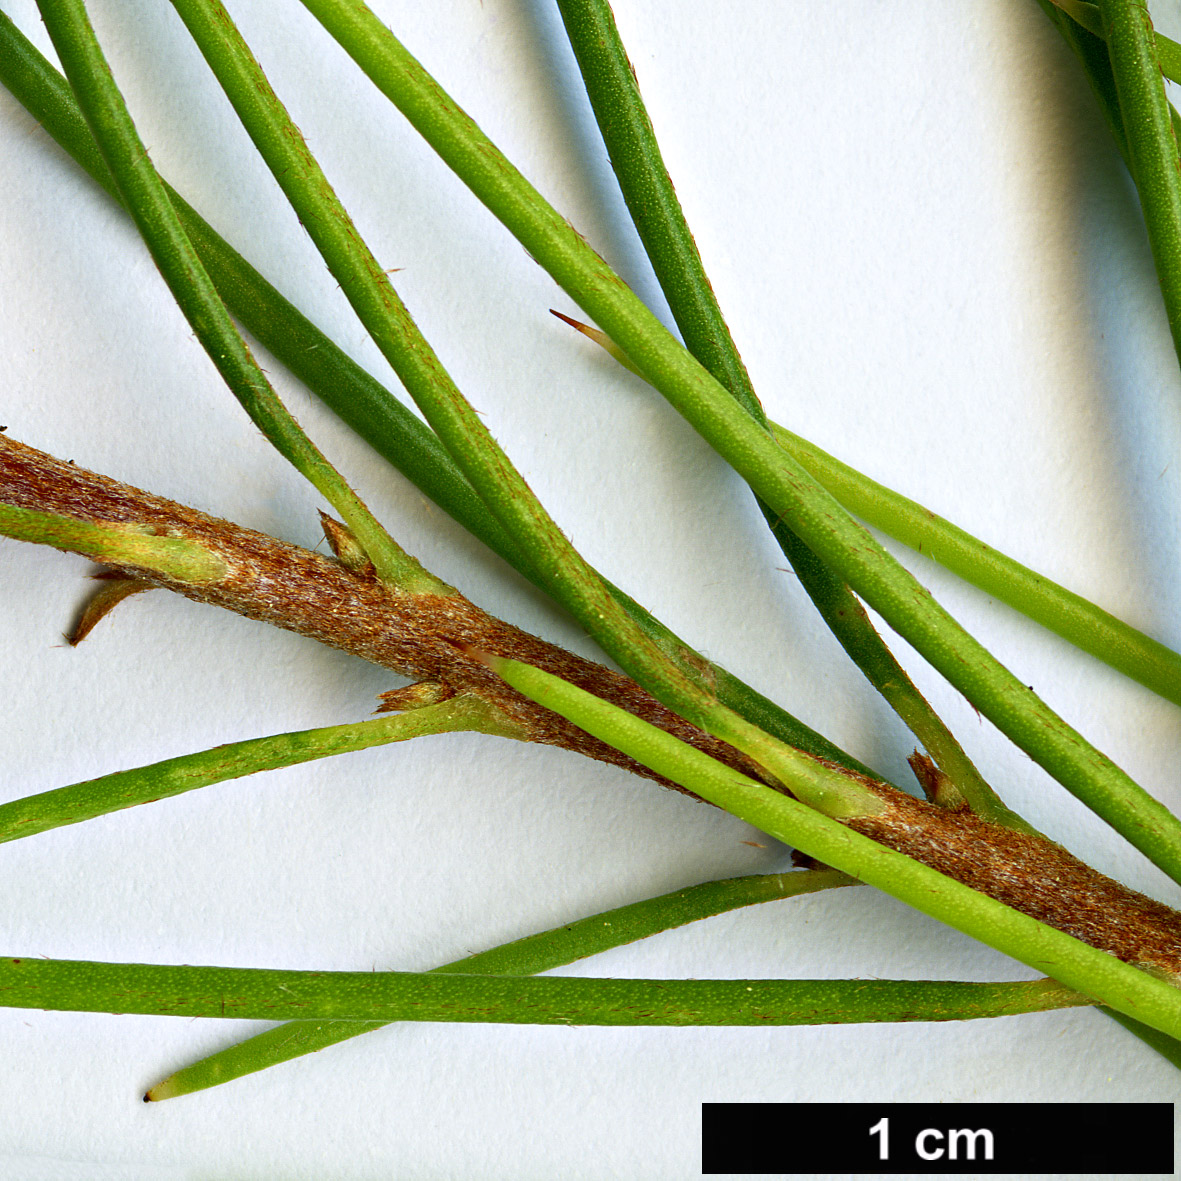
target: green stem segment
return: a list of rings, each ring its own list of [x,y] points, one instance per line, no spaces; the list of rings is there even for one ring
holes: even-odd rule
[[[558,6],[622,195],[689,352],[716,378],[763,429],[771,429],[725,320],[668,173],[634,73],[607,0],[558,0]],[[893,656],[849,586],[801,540],[765,502],[756,498],[770,529],[810,598],[844,650],[919,740],[976,813],[990,820],[1027,830],[1029,826],[1001,802],[949,730]]]
[[[515,689],[714,804],[818,860],[877,887],[930,915],[1076,990],[1173,1037],[1181,1036],[1181,989],[1044,924],[880,844],[781,793],[750,780],[655,727],[537,668],[499,657],[485,656],[485,661]],[[838,774],[818,765],[785,783],[794,794],[812,793],[814,786],[802,780]]]
[[[1098,4],[1127,137],[1132,175],[1138,188],[1149,239],[1174,343],[1181,358],[1181,170],[1169,103],[1166,94],[1151,21],[1145,0],[1099,0]]]
[[[384,580],[412,592],[447,593],[452,589],[430,575],[397,545],[299,427],[281,403],[244,342],[184,230],[136,130],[91,27],[82,0],[40,0],[42,15],[83,113],[122,196],[168,286],[197,337],[236,397],[276,449],[304,475],[342,516]]]
[[[86,821],[115,811],[175,796],[192,790],[259,772],[427,735],[469,730],[512,737],[501,714],[481,699],[462,694],[445,702],[406,713],[367,721],[275,735],[225,745],[0,804],[0,844],[63,826]]]
[[[434,969],[434,973],[472,973],[484,975],[529,976],[699,920],[742,907],[856,883],[840,872],[827,869],[741,877],[705,883],[604,912],[502,945]],[[383,1027],[386,1022],[298,1021],[271,1029],[183,1068],[151,1089],[145,1098],[153,1100],[168,1098],[225,1082]]]
[[[1181,822],[1066,723],[972,637],[805,470],[782,449],[684,349],[560,215],[550,207],[360,0],[304,0],[305,4],[463,180],[608,335],[619,344],[644,375],[822,559],[1006,735],[1173,878],[1181,882]],[[510,483],[495,479],[500,496],[516,494]],[[436,429],[459,461],[458,451],[437,424]],[[663,687],[649,681],[646,686],[663,699]],[[468,471],[469,478],[487,500],[486,491]]]

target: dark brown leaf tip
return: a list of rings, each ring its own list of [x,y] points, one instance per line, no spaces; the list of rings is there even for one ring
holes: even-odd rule
[[[117,605],[130,596],[152,588],[153,584],[145,580],[125,577],[110,571],[104,571],[93,576],[102,583],[85,606],[73,629],[66,638],[71,647],[75,647],[86,638],[98,622],[113,610]]]
[[[589,335],[589,326],[585,323],[578,320],[555,309],[549,309],[551,314],[576,330],[584,334]]]

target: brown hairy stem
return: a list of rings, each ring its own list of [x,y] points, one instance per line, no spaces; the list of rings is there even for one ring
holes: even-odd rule
[[[951,809],[910,797],[892,788],[876,785],[874,791],[890,802],[885,812],[846,821],[852,828],[1014,908],[1128,962],[1148,967],[1181,981],[1181,913],[1095,871],[1061,847],[1043,837],[1019,832],[983,820],[965,808]]]
[[[484,612],[461,595],[412,594],[379,582],[372,570],[347,549],[347,530],[331,520],[326,529],[330,543],[344,554],[336,561],[93,473],[0,435],[0,503],[91,521],[150,526],[163,535],[195,541],[218,554],[227,566],[223,578],[198,584],[182,582],[151,570],[127,568],[121,574],[313,638],[420,681],[445,685],[453,692],[473,692],[497,707],[524,740],[560,746],[676,787],[558,716],[519,695],[463,649],[472,648],[534,664],[649,721],[745,773],[763,777],[758,768],[743,755],[674,714],[629,678],[531,635]],[[102,555],[85,554],[102,563]]]
[[[413,594],[381,583],[337,522],[326,521],[326,533],[340,560],[324,557],[84,470],[0,435],[0,503],[89,521],[132,524],[197,543],[215,552],[226,563],[223,577],[196,586],[141,568],[121,568],[119,574],[303,634],[415,679],[422,685],[388,694],[385,708],[407,708],[457,692],[475,693],[496,707],[522,739],[560,746],[672,786],[659,776],[514,691],[466,651],[470,648],[533,664],[627,710],[745,773],[767,779],[745,756],[675,715],[628,678],[546,642],[487,614],[461,595]],[[852,775],[888,803],[882,813],[845,822],[874,839],[1117,957],[1181,979],[1181,914],[1094,871],[1052,842],[982,821],[951,797],[944,800],[930,774],[924,784],[940,803],[923,802],[879,781]]]

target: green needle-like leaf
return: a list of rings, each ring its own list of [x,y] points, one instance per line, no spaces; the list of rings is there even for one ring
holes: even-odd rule
[[[263,771],[422,736],[459,731],[505,734],[504,717],[475,696],[463,695],[407,713],[361,722],[287,733],[233,743],[139,767],[0,804],[0,844],[135,806],[154,802],[203,787]]]
[[[1166,699],[1181,705],[1181,655],[1059,584],[1016,561],[926,507],[877,482],[773,421],[769,425],[776,440],[800,462],[848,511],[895,540],[902,542]],[[560,313],[559,317],[602,347],[621,364],[630,368],[630,361],[602,331]]]
[[[492,975],[523,976],[539,973],[688,923],[750,905],[856,883],[840,872],[826,869],[741,877],[705,883],[607,911],[496,947],[435,969],[435,973],[474,973]],[[187,1066],[153,1087],[145,1098],[156,1100],[192,1092],[249,1074],[383,1027],[386,1022],[300,1021],[281,1025]]]
[[[1021,564],[922,505],[878,483],[803,438],[773,422],[768,424],[776,440],[800,462],[845,508],[871,526],[929,558],[1166,699],[1181,705],[1181,655],[1059,584]],[[631,368],[628,359],[603,332],[564,314],[555,314],[602,347],[624,366]]]
[[[1058,981],[1175,1038],[1181,1033],[1181,988],[1138,969],[874,841],[782,793],[751,780],[632,715],[535,667],[494,656],[484,656],[485,662],[518,691],[716,805],[820,861],[878,888],[1041,972],[1052,973]],[[796,796],[812,795],[828,776],[838,774],[817,763],[784,781]]]
[[[365,327],[481,498],[519,545],[550,590],[621,667],[666,706],[757,760],[772,777],[805,757],[718,702],[708,676],[671,658],[627,613],[554,522],[448,374],[393,289],[388,276],[365,244],[219,0],[172,0],[267,163]],[[818,786],[813,805],[839,815],[856,815],[877,806],[854,779],[836,777]]]
[[[42,0],[42,14],[81,109],[122,196],[168,286],[197,337],[233,393],[274,446],[304,475],[342,516],[384,580],[409,590],[445,594],[451,589],[427,572],[397,545],[299,427],[278,398],[244,342],[184,230],[141,141],[91,27],[82,0]]]
[[[914,1020],[927,990],[926,1019],[962,1019],[968,1016],[998,1016],[1092,1003],[1049,980],[1002,984],[869,980],[856,982],[817,980],[623,980],[562,977],[513,977],[432,973],[306,971],[126,964],[5,957],[0,960],[0,1004],[11,1007],[174,1016],[249,1019],[297,1018],[387,1022],[399,1020],[516,1024],[644,1026],[785,1025]]]
[[[601,132],[628,208],[689,351],[763,424],[767,424],[720,309],[665,166],[632,69],[606,0],[557,0]],[[1000,801],[889,652],[851,592],[760,502],[772,530],[812,600],[850,656],[929,750],[977,813],[1029,832],[1030,826]],[[1056,586],[1047,594],[1044,582],[1020,565],[1003,558],[1006,579],[993,576],[987,581],[1027,587],[1025,595],[1057,622],[1063,602],[1074,611],[1066,616],[1074,637],[1099,635],[1119,656],[1134,648],[1133,665],[1145,664],[1166,674],[1156,679],[1181,704],[1181,658]],[[943,521],[921,514],[941,536],[936,558],[948,551],[959,573],[984,569],[986,579],[999,564],[990,549]],[[849,480],[845,482],[859,492],[869,485],[879,494],[864,499],[888,510],[872,522],[898,539],[897,522],[914,522],[917,507],[862,478]],[[1175,1062],[1178,1042],[1117,1014],[1122,1023]],[[796,451],[792,452],[850,510],[867,517]],[[634,371],[627,357],[603,333],[588,331]],[[781,444],[785,434],[771,424]],[[1078,627],[1080,614],[1090,626]],[[1110,644],[1113,634],[1123,643]]]
[[[110,967],[121,971],[124,966],[114,965],[82,965],[74,963],[60,964],[45,968],[44,974],[34,970],[31,990],[42,1000],[73,995],[70,979],[85,978],[88,983],[102,985],[105,981],[109,984],[112,978],[109,974],[104,975],[104,970]],[[177,989],[197,988],[215,985],[212,977],[200,979],[190,976],[184,977],[175,975],[164,978],[135,974],[138,967],[133,965],[131,974],[123,978],[121,984],[116,984],[114,992],[109,991],[104,995],[116,997],[118,1003],[122,1003],[121,997],[125,999],[126,994],[118,991],[119,987],[144,988],[150,993],[156,989],[156,996],[144,998],[142,1003],[150,1003],[154,1000],[168,1005],[174,997]],[[30,974],[22,971],[9,976],[4,969],[9,967],[26,966],[20,961],[9,961],[4,965],[0,965],[0,997],[6,989],[12,989],[15,995],[20,995],[22,988],[28,990],[30,983]],[[1087,1003],[1076,995],[1067,992],[1048,981],[1037,981],[1030,984],[1042,986],[1041,999],[1047,1001],[1052,999],[1057,1003]],[[928,1001],[934,1000],[936,1006],[942,1004],[945,1014],[953,1004],[956,998],[947,994],[939,1001],[939,990],[946,986],[937,982],[929,982],[933,987],[924,990],[923,996]],[[230,982],[223,975],[215,986],[222,988],[220,999],[223,1013],[225,1012],[226,996],[224,990]],[[264,996],[260,998],[258,994],[253,994],[242,1003],[248,1006],[254,1004],[267,1005],[271,1002]],[[850,1011],[847,1001],[832,1000],[834,994],[829,991],[828,996],[833,1007],[843,1012]],[[883,993],[878,1001],[887,1008],[877,1011],[888,1011],[888,1006],[892,1002],[889,994]],[[570,1020],[570,1008],[558,1010],[557,1020]],[[986,1015],[979,1011],[980,1005],[987,1009],[992,1002],[986,999],[975,1002],[977,1007],[976,1015]],[[860,987],[861,982],[822,982],[826,989],[835,984],[849,984]],[[290,993],[291,984],[279,982],[277,986],[279,992]],[[477,1004],[488,1004],[489,993],[475,998]],[[1011,994],[1002,999],[1002,1004],[1010,1005],[1016,1003],[1012,998],[1017,994]],[[340,997],[332,996],[325,1003],[338,1006]],[[388,996],[380,999],[387,1005],[400,1003]],[[607,996],[606,1003],[620,1003],[621,997],[617,995],[613,998]],[[146,968],[148,974],[159,971],[170,972],[174,970]],[[705,999],[707,1003],[715,1003],[718,995],[714,994]],[[913,986],[918,982],[880,982],[886,984],[898,983]],[[591,1005],[603,1003],[603,998],[592,998]],[[418,999],[409,1002],[403,995],[401,1003],[420,1003]],[[362,1020],[350,1019],[351,1024],[366,1024]],[[284,1003],[293,1003],[285,995],[279,998]],[[988,1015],[995,1015],[1000,1008],[998,1004]],[[494,1020],[511,1020],[515,1018],[499,1016]],[[646,982],[662,987],[666,982]],[[522,557],[522,563],[527,566],[530,558]],[[469,1020],[474,1018],[469,1015],[457,1019]],[[421,1016],[422,1009],[417,1009],[414,1016]],[[233,970],[213,969],[213,973]],[[315,974],[318,981],[326,974]],[[313,984],[312,989],[313,994],[318,986]],[[300,997],[294,1003],[300,1003],[304,998]],[[307,1028],[302,1022],[297,1028]],[[190,971],[201,972],[206,970],[195,969]],[[984,993],[977,993],[977,997],[983,997]],[[532,997],[529,1003],[537,1003]],[[987,988],[992,986],[976,986],[980,988]],[[960,1015],[967,1015],[966,1009]],[[508,545],[513,546],[514,542],[510,541]],[[312,1004],[320,1003],[313,999]],[[914,999],[913,1004],[921,1003]],[[1018,1011],[1010,1008],[1005,1011]],[[318,1024],[313,1021],[312,1028]],[[767,1015],[760,1014],[765,1020]],[[335,1011],[340,1013],[339,1006]],[[883,1019],[879,1016],[873,1019]],[[235,998],[231,998],[232,1005]]]
[[[668,173],[629,60],[607,0],[558,0],[558,5],[622,195],[689,352],[723,385],[764,429],[771,429],[730,333]],[[975,812],[990,819],[1026,830],[1028,826],[997,797],[949,730],[893,656],[849,586],[803,542],[761,498],[758,504],[780,547],[821,616],[849,656],[920,741]]]
[[[165,187],[170,201],[232,313],[278,358],[371,445],[445,511],[538,586],[545,589],[541,576],[478,496],[432,431],[309,321],[230,246],[173,189]],[[123,200],[64,79],[0,11],[0,78],[64,149],[116,199]],[[669,658],[687,668],[706,670],[719,700],[782,741],[864,773],[867,767],[718,665],[707,661],[621,590],[605,582],[613,596]]]
[[[1181,1042],[1135,1020],[1100,1005],[1100,1011],[1122,1025],[1135,1036],[1162,1056],[1174,1066],[1181,1070]]]
[[[1081,0],[1051,0],[1055,5],[1090,33],[1101,38],[1105,36],[1102,13],[1098,5]],[[1176,82],[1181,82],[1181,45],[1169,38],[1154,31],[1152,37],[1154,49],[1164,77]]]
[[[631,359],[641,372],[788,523],[799,537],[1006,735],[1173,878],[1181,882],[1181,821],[1065,722],[970,635],[811,476],[776,443],[662,325],[568,223],[537,192],[360,0],[303,0],[308,7],[457,174]],[[500,484],[499,495],[516,496],[518,488]],[[457,449],[433,423],[457,459]],[[494,493],[476,485],[485,499]]]
[[[1089,31],[1070,17],[1051,0],[1036,0],[1039,6],[1078,58],[1118,148],[1126,164],[1130,161],[1125,127],[1106,45],[1101,36]]]
[[[1181,655],[1127,624],[1092,603],[1002,553],[919,504],[857,472],[813,444],[774,424],[775,437],[850,511],[869,524],[934,561],[1165,698],[1181,706]]]
[[[366,440],[444,510],[527,577],[540,582],[523,555],[466,481],[434,434],[312,324],[236,252],[170,187],[168,196],[232,313],[279,359]],[[960,575],[1167,698],[1180,702],[1181,657],[1071,592],[1023,566],[778,426],[776,436],[845,506],[879,529],[947,565]],[[68,153],[114,196],[119,194],[65,83],[5,15],[0,12],[0,79]],[[697,667],[710,667],[720,700],[785,741],[861,771],[866,769],[724,670],[693,653]],[[611,591],[670,656],[690,649],[614,586]]]
[[[217,580],[225,576],[225,563],[221,556],[191,539],[159,536],[134,525],[83,520],[2,504],[0,508],[0,535],[72,551],[82,551],[100,556],[114,565],[134,567],[150,574],[173,577],[198,584]]]
[[[1181,177],[1177,144],[1150,17],[1144,0],[1099,0],[1098,4],[1127,137],[1131,171],[1136,182],[1175,348],[1181,358]]]

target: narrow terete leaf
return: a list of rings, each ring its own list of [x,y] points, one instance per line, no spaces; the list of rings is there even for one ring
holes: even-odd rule
[[[496,947],[434,969],[436,973],[462,972],[524,976],[542,972],[692,922],[743,907],[857,883],[837,870],[811,870],[748,876],[709,882],[610,910]],[[298,1021],[273,1028],[185,1067],[150,1089],[144,1099],[160,1100],[217,1085],[384,1027],[386,1022]]]
[[[1078,733],[955,621],[945,609],[775,441],[681,345],[556,210],[552,208],[360,0],[302,0],[311,11],[448,164],[590,317],[626,352],[642,373],[790,526],[802,541],[1015,743],[1169,875],[1181,882],[1181,821]],[[501,519],[505,526],[519,508],[513,528],[528,529],[537,525],[526,505],[506,504]],[[466,471],[483,496],[517,496],[520,490],[496,479],[494,488],[485,489]],[[645,685],[663,699],[680,687],[652,682]],[[564,561],[555,550],[547,560],[556,570]],[[432,423],[458,460],[457,451],[437,423]],[[591,597],[585,605],[589,614],[600,607]]]
[[[1062,983],[1175,1038],[1181,1033],[1181,987],[1141,970],[882,845],[790,797],[747,778],[637,718],[536,668],[499,658],[489,662],[515,689],[715,804],[825,864],[875,886],[1038,971],[1051,972]],[[835,773],[819,765],[785,784],[793,792],[812,786],[802,781],[808,776],[820,781]]]
[[[463,695],[407,713],[373,720],[274,735],[229,744],[108,775],[0,804],[0,843],[35,835],[61,826],[79,823],[116,811],[169,798],[196,789],[264,771],[433,734],[470,731],[507,736],[502,715],[477,696]]]
[[[373,560],[380,577],[411,592],[446,593],[450,588],[427,572],[394,541],[296,423],[276,395],[231,318],[181,224],[138,133],[92,29],[82,0],[40,0],[41,13],[79,104],[124,201],[166,283],[201,344],[239,402],[277,450],[342,514]]]
[[[1097,0],[1127,138],[1131,171],[1137,186],[1161,291],[1176,350],[1181,358],[1181,172],[1170,107],[1165,90],[1151,19],[1144,0]]]

